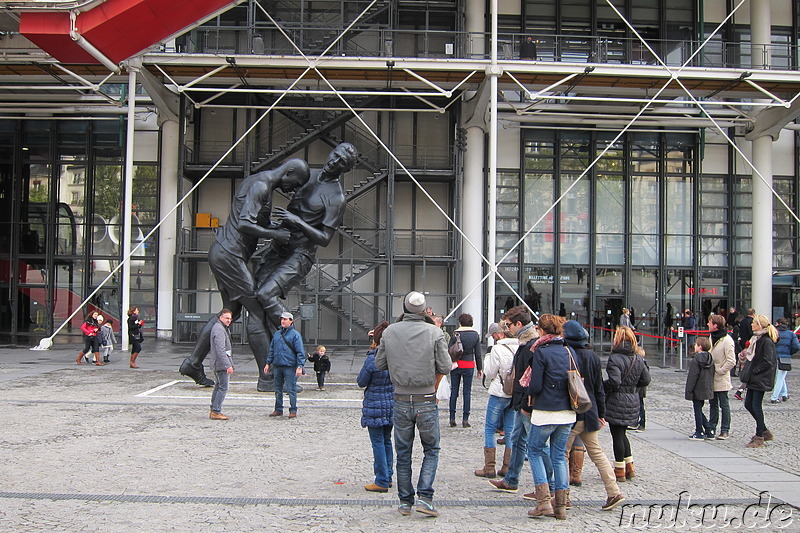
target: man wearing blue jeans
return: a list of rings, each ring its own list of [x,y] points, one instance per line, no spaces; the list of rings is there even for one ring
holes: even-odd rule
[[[284,384],[288,392],[290,401],[289,418],[294,419],[297,415],[297,397],[296,380],[302,373],[306,357],[301,335],[293,328],[293,314],[284,311],[281,315],[281,326],[273,336],[271,342],[264,369],[266,375],[272,365],[273,369],[275,390],[275,410],[268,416],[275,417],[282,416],[284,408],[283,401]]]
[[[378,370],[388,370],[395,389],[394,404],[394,427],[398,494],[400,501],[398,511],[405,516],[410,515],[415,504],[415,493],[411,477],[412,453],[415,431],[419,434],[424,453],[416,490],[416,511],[427,516],[436,517],[438,513],[433,504],[433,485],[438,464],[440,433],[438,411],[435,396],[438,375],[448,375],[452,366],[443,332],[425,312],[426,304],[424,294],[413,291],[405,296],[403,304],[404,310],[398,321],[388,326],[383,333],[376,357],[375,365]]]
[[[223,308],[218,315],[218,321],[211,327],[210,338],[210,350],[208,356],[209,367],[214,371],[216,379],[211,400],[211,408],[209,418],[213,420],[228,420],[227,416],[221,413],[222,404],[227,393],[229,381],[229,377],[234,371],[229,327],[232,321],[232,311]]]

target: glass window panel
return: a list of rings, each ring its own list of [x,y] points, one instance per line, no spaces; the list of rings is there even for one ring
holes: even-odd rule
[[[623,282],[623,270],[620,268],[597,268],[595,276],[595,294],[622,294]]]
[[[624,218],[625,209],[624,200],[623,177],[620,175],[600,175],[596,182],[596,215],[595,215],[597,231],[601,233],[614,232],[622,233],[625,229]]]
[[[519,198],[518,199],[519,189],[516,187],[497,187],[497,202],[518,202]]]
[[[527,305],[536,313],[550,313],[554,312],[552,303],[553,299],[553,269],[544,267],[534,267],[526,266],[524,270],[524,279],[525,284],[524,299]]]
[[[547,216],[542,218],[551,206],[554,200],[553,184],[554,180],[553,175],[548,173],[539,173],[527,172],[525,176],[524,208],[525,212],[524,219],[524,227],[527,231],[532,228],[537,231],[552,231],[552,211],[546,214],[550,217],[549,227],[547,227]],[[538,225],[534,226],[538,221]]]
[[[589,233],[589,196],[590,184],[586,176],[576,183],[575,182],[578,176],[566,174],[562,174],[561,187],[562,193],[572,187],[560,203],[559,208],[561,215],[561,231],[575,233]]]
[[[701,249],[701,253],[712,252],[727,252],[728,246],[728,238],[710,237],[705,237],[701,237],[700,243]]]
[[[728,236],[728,225],[725,223],[702,223],[702,234],[706,235],[723,236]]]
[[[632,269],[626,301],[631,314],[631,320],[639,332],[653,334],[658,334],[658,311],[652,295],[659,293],[659,271],[655,269]],[[656,343],[656,339],[643,337],[641,341],[650,346]]]
[[[631,216],[631,232],[635,234],[638,233],[644,233],[651,234],[659,232],[659,222],[660,218],[659,201],[659,191],[658,178],[655,176],[634,176],[631,177],[631,199],[632,203]]]
[[[667,264],[673,266],[692,266],[692,236],[682,236],[668,235],[666,238],[666,248]]]
[[[517,241],[519,237],[515,234],[511,235],[501,234],[497,234],[496,248],[497,260],[502,260],[504,262],[508,262],[519,263],[519,247],[515,248],[506,258],[506,254]]]
[[[693,232],[693,178],[686,176],[668,176],[666,193],[667,207],[666,217],[668,234],[689,234]]]
[[[596,263],[601,264],[609,264],[611,265],[624,263],[624,236],[621,234],[598,234],[596,237]]]
[[[505,218],[497,219],[496,224],[498,232],[519,232],[519,220],[515,218],[513,219]]]
[[[715,207],[707,206],[704,202],[701,210],[702,222],[712,222],[716,221],[721,222],[727,222],[728,211],[726,207]],[[707,227],[704,223],[703,228]]]
[[[701,266],[722,267],[728,267],[728,253],[702,252],[701,255]]]
[[[497,176],[497,181],[498,187],[514,187],[519,188],[519,180],[518,173],[514,172],[502,171],[498,171]]]
[[[526,237],[524,242],[525,250],[525,263],[554,263],[554,233],[532,233]]]
[[[501,203],[497,205],[497,217],[519,217],[519,202],[513,204],[507,203]]]
[[[657,265],[659,261],[659,240],[658,235],[643,235],[635,233],[630,235],[631,245],[631,264],[636,265]]]
[[[562,233],[560,236],[560,262],[563,264],[575,265],[576,264],[588,264],[590,251],[589,246],[589,234],[584,234]]]
[[[577,320],[583,324],[588,322],[589,275],[586,267],[570,268],[561,267],[558,287],[559,289],[559,303],[564,305],[568,319]]]

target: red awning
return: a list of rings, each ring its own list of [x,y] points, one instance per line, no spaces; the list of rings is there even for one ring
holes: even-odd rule
[[[108,0],[87,11],[76,14],[75,26],[78,33],[114,63],[118,63],[176,34],[215,13],[239,3],[231,0]],[[100,63],[96,59],[77,44],[70,36],[71,21],[69,12],[22,12],[20,19],[20,33],[42,49],[63,63]]]

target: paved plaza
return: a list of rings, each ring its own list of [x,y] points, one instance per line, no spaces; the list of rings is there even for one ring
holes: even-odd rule
[[[269,418],[275,394],[255,392],[256,367],[245,346],[233,346],[237,367],[223,411],[230,421],[208,420],[211,389],[199,387],[176,371],[190,346],[151,341],[145,344],[137,370],[129,369],[121,351],[112,353],[112,363],[103,367],[74,364],[79,345],[59,345],[45,352],[12,347],[0,348],[0,402],[4,416],[0,450],[5,458],[0,469],[0,530],[12,532],[43,531],[161,532],[332,531],[415,531],[462,532],[553,531],[575,532],[664,529],[685,530],[700,524],[708,529],[746,529],[749,525],[767,531],[800,531],[800,444],[800,371],[789,373],[790,401],[775,406],[765,403],[766,420],[776,439],[763,449],[744,448],[754,431],[754,421],[733,397],[732,437],[725,441],[693,442],[686,437],[694,431],[691,403],[683,399],[685,373],[653,366],[647,401],[647,431],[630,434],[638,477],[621,485],[627,505],[606,513],[599,510],[606,497],[598,474],[587,455],[583,486],[571,491],[573,505],[566,522],[526,517],[531,504],[521,494],[534,490],[530,470],[526,463],[518,494],[494,492],[485,479],[475,477],[472,471],[482,466],[483,424],[487,393],[477,380],[473,388],[472,429],[447,427],[447,411],[440,411],[442,450],[435,485],[439,518],[399,515],[395,488],[384,494],[367,493],[362,486],[373,481],[371,450],[367,431],[360,426],[361,391],[354,382],[366,354],[348,349],[332,349],[333,369],[324,391],[316,391],[313,370],[300,381],[308,387],[300,394],[297,420]],[[611,435],[604,429],[601,442],[610,456]],[[414,459],[414,480],[422,458],[417,444]]]

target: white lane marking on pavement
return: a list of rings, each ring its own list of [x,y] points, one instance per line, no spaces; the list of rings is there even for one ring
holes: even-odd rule
[[[228,394],[225,399],[226,401],[231,400],[262,400],[272,402],[274,401],[274,395],[271,393],[265,393],[269,396],[256,396],[236,395]],[[335,403],[339,402],[352,403],[361,403],[362,399],[326,399],[304,398],[298,397],[298,402],[326,402]],[[204,396],[163,395],[149,395],[148,398],[165,399],[194,399],[206,401],[209,399]],[[136,396],[143,396],[141,394]]]
[[[136,395],[136,397],[145,397],[150,395],[158,391],[171,386],[182,381],[183,380],[175,380],[170,382],[169,382],[149,390]]]

